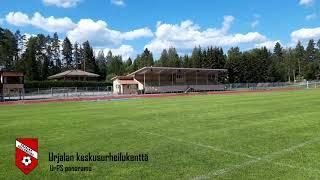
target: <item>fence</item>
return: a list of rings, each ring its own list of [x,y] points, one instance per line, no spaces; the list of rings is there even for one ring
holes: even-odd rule
[[[183,85],[161,86],[149,86],[145,87],[145,93],[169,93],[194,92],[215,91],[223,91],[227,90],[231,91],[242,90],[263,90],[279,88],[308,88],[306,89],[315,88],[319,88],[320,86],[320,81],[305,81],[301,82],[297,82],[293,83],[285,82],[261,83],[238,83],[230,84],[208,85]]]
[[[62,87],[42,88],[37,88],[25,89],[24,98],[25,99],[37,99],[56,98],[66,98],[79,97],[100,96],[107,96],[112,94],[112,86],[108,86],[106,87]]]
[[[291,83],[286,82],[264,83],[239,83],[231,84],[209,85],[200,85],[178,86],[174,86],[166,87],[168,86],[150,87],[145,87],[146,93],[181,93],[207,91],[215,91],[230,90],[234,91],[239,90],[254,90],[263,89],[286,88],[306,88],[304,89],[320,88],[320,81],[305,81],[301,82]],[[35,99],[70,98],[81,97],[104,96],[108,96],[113,95],[113,86],[107,86],[105,87],[63,87],[41,88],[26,88],[24,94],[19,94],[12,92],[5,95],[5,100],[16,100],[21,98],[24,99]]]

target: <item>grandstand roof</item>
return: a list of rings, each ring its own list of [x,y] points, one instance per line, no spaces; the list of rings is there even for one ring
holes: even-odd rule
[[[123,80],[132,80],[135,78],[128,76],[116,76],[112,78],[110,79],[112,80],[116,80],[114,79]]]
[[[48,79],[55,79],[65,77],[99,77],[99,75],[97,74],[92,73],[80,70],[67,70],[67,71],[53,75],[48,77]]]
[[[124,84],[128,85],[133,84],[138,84],[138,82],[134,80],[119,80],[119,82],[118,80],[119,84]]]
[[[214,74],[218,72],[227,72],[227,69],[215,69],[197,68],[185,68],[167,67],[144,67],[134,72],[127,75],[128,76],[133,76],[137,74],[140,75],[140,74],[149,73],[168,73],[168,74],[176,72],[182,73],[197,72],[200,74],[202,73],[205,74]]]

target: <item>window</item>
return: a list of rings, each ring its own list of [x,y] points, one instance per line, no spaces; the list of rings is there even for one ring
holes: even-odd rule
[[[181,74],[177,74],[176,77],[177,80],[183,80],[183,75]]]
[[[9,76],[7,77],[3,77],[3,83],[6,84],[23,84],[23,77],[17,76]]]
[[[210,74],[209,76],[208,74],[208,79],[211,80],[215,80],[216,76],[215,74]]]

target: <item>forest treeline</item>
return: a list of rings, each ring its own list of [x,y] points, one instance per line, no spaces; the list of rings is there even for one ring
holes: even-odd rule
[[[240,51],[239,47],[232,47],[226,52],[220,47],[212,47],[204,48],[199,46],[193,49],[191,55],[187,55],[179,56],[176,49],[173,47],[163,50],[159,59],[155,59],[151,51],[147,49],[133,59],[123,59],[121,56],[115,55],[110,51],[106,54],[101,50],[96,55],[89,41],[81,43],[75,42],[73,45],[67,37],[61,42],[56,32],[52,36],[41,34],[27,38],[20,31],[12,32],[7,29],[0,28],[0,66],[2,66],[7,70],[15,70],[24,72],[26,76],[26,80],[33,81],[39,81],[46,80],[48,76],[71,69],[79,69],[99,74],[101,81],[110,81],[110,78],[116,75],[125,75],[142,67],[149,66],[176,67],[205,68],[221,69],[224,68],[228,69],[228,80],[230,83],[274,82],[279,82],[308,79],[309,80],[318,79],[320,72],[320,40],[316,41],[311,38],[305,48],[300,41],[292,48],[283,48],[280,43],[276,43],[274,49],[269,51],[266,47],[256,48],[245,51]]]

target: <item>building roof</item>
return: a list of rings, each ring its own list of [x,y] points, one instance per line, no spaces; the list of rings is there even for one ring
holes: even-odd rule
[[[119,83],[122,84],[126,85],[133,84],[138,84],[138,82],[134,80],[118,80]]]
[[[116,76],[110,79],[113,80],[117,80],[115,79],[122,80],[132,80],[135,78],[128,76]]]
[[[48,77],[48,79],[55,79],[65,77],[99,77],[99,75],[97,74],[92,73],[80,70],[67,70],[67,71],[53,75]]]
[[[20,76],[24,76],[24,73],[23,72],[15,71],[0,71],[0,75],[5,76],[10,76],[15,77]]]
[[[218,72],[227,72],[227,69],[215,69],[197,68],[185,68],[167,67],[144,67],[132,73],[127,75],[128,76],[140,75],[142,74],[155,73],[159,74],[160,73],[173,73],[177,72],[182,73],[197,72],[200,74],[215,74]]]

